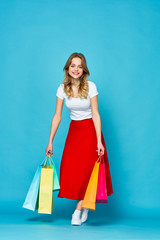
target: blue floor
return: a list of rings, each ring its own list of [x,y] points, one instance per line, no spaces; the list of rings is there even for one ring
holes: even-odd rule
[[[53,239],[70,239],[68,240],[75,239],[75,240],[82,239],[92,239],[90,240],[99,239],[106,239],[110,240],[115,239],[146,239],[144,240],[160,239],[160,220],[139,219],[109,218],[100,218],[96,219],[96,212],[89,212],[89,216],[87,222],[82,224],[81,226],[71,226],[71,214],[67,214],[67,216],[63,213],[54,212],[50,215],[46,214],[40,214],[25,209],[24,211],[15,213],[3,212],[0,216],[0,239],[6,240],[11,239],[21,240],[40,239],[46,240]]]

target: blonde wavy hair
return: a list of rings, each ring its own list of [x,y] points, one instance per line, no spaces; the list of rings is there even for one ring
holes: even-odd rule
[[[73,96],[73,92],[71,86],[72,88],[72,82],[73,78],[69,75],[68,70],[73,58],[78,57],[81,59],[82,69],[83,67],[83,73],[79,79],[77,79],[81,81],[80,82],[78,91],[78,95],[80,98],[84,98],[86,99],[88,95],[89,91],[89,86],[87,81],[87,77],[90,75],[89,70],[88,70],[86,61],[85,56],[81,53],[79,53],[75,52],[70,55],[63,69],[64,73],[65,72],[64,76],[64,80],[63,80],[62,84],[64,84],[64,91],[68,97],[69,98],[71,98]]]

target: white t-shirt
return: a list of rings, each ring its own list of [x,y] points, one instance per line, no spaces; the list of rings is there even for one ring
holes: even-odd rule
[[[87,98],[88,99],[81,99],[80,97],[76,98],[71,97],[69,100],[68,97],[64,91],[64,84],[60,84],[57,90],[56,96],[62,99],[65,99],[65,103],[66,107],[70,110],[70,118],[73,120],[80,120],[92,118],[92,114],[91,107],[90,98],[94,97],[94,96],[98,95],[98,92],[95,83],[91,82],[92,81],[87,80],[89,85],[89,92]]]

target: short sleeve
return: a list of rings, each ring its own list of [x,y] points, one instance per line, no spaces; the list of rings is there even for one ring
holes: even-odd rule
[[[61,83],[57,90],[56,96],[62,99],[64,99],[64,91],[62,85]]]
[[[94,96],[98,95],[97,87],[96,87],[95,83],[91,82],[90,83],[90,98],[94,97]]]

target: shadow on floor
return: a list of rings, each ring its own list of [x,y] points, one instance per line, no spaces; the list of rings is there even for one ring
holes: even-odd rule
[[[50,215],[46,214],[40,215],[34,217],[30,217],[24,220],[31,222],[54,222],[63,220],[67,221],[71,221],[72,216],[72,212],[71,214],[69,214],[65,212],[55,212],[57,213],[53,213]],[[101,216],[98,216],[92,212],[89,212],[88,216],[87,225],[94,226],[111,225],[117,223],[122,218],[117,218],[109,217],[105,218]]]

